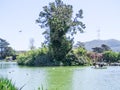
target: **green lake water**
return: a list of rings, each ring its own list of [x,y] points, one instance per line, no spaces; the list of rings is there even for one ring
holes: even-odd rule
[[[44,90],[120,90],[120,66],[110,66],[106,68],[108,69],[96,69],[89,67],[32,67],[18,66],[16,63],[12,62],[0,62],[0,77],[6,77],[12,80],[13,83],[19,88],[23,86],[24,85],[23,89],[21,90],[37,90],[39,86],[41,89],[43,86]]]

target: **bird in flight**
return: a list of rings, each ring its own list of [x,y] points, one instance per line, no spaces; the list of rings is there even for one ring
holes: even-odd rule
[[[22,30],[18,31],[21,32],[22,32]]]

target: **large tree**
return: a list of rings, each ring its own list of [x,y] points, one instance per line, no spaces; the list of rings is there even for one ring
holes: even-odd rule
[[[73,42],[73,38],[72,36],[77,33],[77,31],[83,32],[83,29],[85,29],[85,24],[84,24],[79,20],[83,18],[82,13],[83,15],[83,11],[81,10],[79,10],[79,11],[73,19],[73,9],[72,5],[68,5],[64,4],[62,0],[54,0],[56,1],[48,4],[50,5],[43,7],[43,11],[40,12],[39,17],[36,21],[42,28],[46,28],[46,30],[42,33],[45,35],[46,41],[45,43],[49,46],[49,50],[52,55],[53,59],[56,61],[60,61],[64,62],[64,61],[66,57],[66,56],[72,48]],[[69,36],[67,35],[68,33],[69,35]]]
[[[5,40],[1,38],[0,39],[0,59],[1,59],[5,58],[5,54],[4,54],[7,47],[8,47],[9,43]]]
[[[106,51],[111,51],[111,49],[108,45],[102,44],[101,47],[96,47],[92,48],[93,52],[102,53]]]
[[[0,59],[4,59],[7,55],[8,56],[14,55],[14,51],[10,46],[9,48],[9,43],[5,40],[1,38],[0,39]]]

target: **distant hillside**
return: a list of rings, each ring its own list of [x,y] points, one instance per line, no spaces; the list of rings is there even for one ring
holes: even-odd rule
[[[96,47],[98,47],[102,45],[103,44],[108,45],[113,51],[120,52],[120,41],[114,39],[111,39],[107,40],[95,40],[87,42],[84,43],[87,50],[93,51],[92,50],[91,48]]]

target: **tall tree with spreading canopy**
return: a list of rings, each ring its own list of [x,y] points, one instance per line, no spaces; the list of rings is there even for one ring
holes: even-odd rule
[[[4,59],[6,56],[10,56],[14,55],[14,51],[10,46],[9,48],[9,43],[5,40],[1,38],[0,39],[0,59]]]
[[[43,11],[40,12],[39,16],[40,17],[36,20],[37,24],[38,22],[41,28],[46,28],[46,30],[42,33],[44,34],[46,39],[45,43],[49,46],[49,50],[52,55],[53,59],[56,61],[64,62],[65,59],[67,54],[72,50],[73,40],[73,35],[77,33],[77,31],[80,31],[82,33],[85,28],[85,24],[83,24],[80,20],[84,17],[82,16],[83,12],[84,11],[80,10],[79,11],[73,19],[73,9],[72,5],[68,5],[64,4],[62,0],[54,0],[56,1],[48,4],[50,5],[43,7]],[[69,33],[69,37],[68,35]]]

